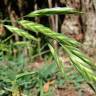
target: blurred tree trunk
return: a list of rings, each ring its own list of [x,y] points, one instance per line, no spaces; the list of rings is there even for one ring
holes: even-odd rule
[[[95,56],[96,54],[96,6],[96,1],[94,0],[87,0],[81,0],[82,10],[82,11],[86,13],[82,15],[82,26],[85,26],[83,28],[85,33],[84,44],[84,48],[86,52],[87,50],[87,52],[90,56],[93,55]],[[94,2],[92,1],[95,1],[95,2]]]
[[[70,14],[72,15],[66,15],[63,23],[61,27],[61,31],[65,34],[70,35],[68,36],[75,37],[76,37],[77,40],[78,39],[78,40],[81,39],[83,38],[78,38],[76,36],[77,36],[81,35],[82,31],[81,25],[80,22],[81,24],[80,20],[80,16],[78,15],[74,15]],[[79,10],[81,6],[80,5],[80,0],[64,0],[66,1],[63,0],[66,5],[68,7],[72,7]],[[62,0],[61,0],[61,1],[62,1]]]
[[[83,40],[83,44],[84,44],[83,48],[85,52],[87,52],[90,56],[94,55],[95,57],[96,53],[96,0],[61,0],[61,2],[63,2],[67,5],[65,6],[69,6],[80,10],[86,13],[84,13],[84,14],[80,16],[72,15],[66,15],[63,23],[61,27],[61,31],[65,33],[63,34],[67,34],[73,37],[75,37],[75,39],[79,41]]]
[[[58,15],[53,16],[53,15],[49,17],[49,21],[51,26],[51,29],[56,32],[58,32]],[[54,4],[55,2],[54,6],[55,5],[54,7],[53,4],[52,0],[48,0],[48,4],[49,8],[56,7],[58,7],[57,0],[55,0]],[[56,40],[54,40],[53,43],[54,48],[57,49],[58,49],[58,44]]]

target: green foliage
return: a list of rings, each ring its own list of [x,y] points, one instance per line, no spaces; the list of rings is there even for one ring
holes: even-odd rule
[[[40,92],[41,96],[43,96],[44,94],[44,96],[48,95],[49,96],[53,96],[52,89],[53,87],[54,89],[54,85],[58,85],[56,86],[62,87],[66,81],[61,74],[62,73],[59,73],[58,67],[55,63],[49,64],[48,63],[48,62],[43,65],[40,69],[36,70],[29,71],[27,62],[25,60],[23,55],[20,55],[16,58],[18,59],[14,58],[11,59],[6,57],[5,60],[7,59],[7,62],[6,67],[3,63],[5,62],[1,61],[0,64],[0,95],[3,96],[3,94],[7,93],[10,94],[15,94],[19,92],[17,91],[22,91],[22,94],[29,96],[33,95],[34,91],[32,94],[31,92],[35,87],[38,91],[35,90],[36,93]],[[80,75],[76,72],[71,72],[73,71],[73,67],[72,69],[71,67],[69,72],[69,68],[66,72],[67,75],[70,73],[68,72],[73,73],[68,77],[70,77],[69,79],[71,82],[72,83],[79,85],[80,85],[80,84],[83,80],[82,76],[81,78]],[[43,88],[44,84],[45,84],[49,81],[51,80],[55,80],[54,84],[53,86],[50,86],[49,91],[46,93],[44,93],[44,89]],[[78,80],[77,81],[77,76],[80,79]],[[23,90],[21,89],[22,87],[23,89]]]
[[[40,33],[52,39],[53,40],[57,40],[60,44],[61,46],[64,50],[69,56],[70,60],[72,64],[78,71],[88,83],[92,84],[92,85],[95,90],[96,84],[96,66],[82,53],[80,51],[77,47],[81,45],[81,44],[73,39],[68,37],[64,35],[53,31],[49,28],[48,28],[43,25],[36,23],[32,22],[34,21],[22,20],[17,21],[17,22],[21,27],[22,25],[22,29],[18,28],[14,26],[9,25],[5,25],[6,28],[13,33],[18,34],[18,35],[26,38],[29,39],[37,41],[36,37],[34,37],[26,31],[24,29]],[[19,88],[22,84],[24,86],[28,84],[35,86],[39,91],[40,92],[40,96],[43,96],[44,94],[43,90],[43,86],[46,82],[46,81],[50,80],[51,77],[58,72],[57,69],[59,69],[60,73],[61,71],[66,78],[66,75],[64,69],[63,71],[64,66],[62,66],[61,61],[60,61],[57,53],[51,45],[49,43],[49,47],[51,52],[58,67],[54,64],[49,65],[45,67],[44,68],[37,71],[30,71],[24,70],[24,65],[21,69],[21,67],[24,62],[21,64],[18,64],[22,61],[21,60],[21,59],[19,60],[20,62],[16,62],[19,63],[17,64],[13,64],[13,62],[9,62],[11,63],[11,66],[5,66],[5,68],[3,64],[4,69],[1,68],[0,71],[0,77],[1,81],[5,82],[9,84],[9,88],[4,87],[9,90],[6,91],[11,91],[13,95],[11,96],[16,96],[13,94],[18,94]],[[31,13],[25,16],[28,17],[44,16],[46,15],[48,16],[54,14],[75,14],[81,13],[72,8],[68,8],[64,7],[66,8],[55,8],[38,10]],[[23,44],[25,44],[25,42],[21,42],[21,46]],[[1,49],[3,48],[1,44]],[[17,46],[18,44],[17,42],[17,44],[15,43]],[[16,67],[15,69],[15,65]],[[14,73],[13,71],[14,69]],[[9,67],[11,68],[8,68]]]
[[[95,79],[96,77],[94,73],[96,69],[92,70],[94,69],[91,69],[91,67],[96,68],[94,67],[95,65],[91,63],[92,62],[88,60],[84,54],[82,54],[79,50],[78,51],[76,47],[81,44],[78,43],[78,42],[65,36],[58,33],[52,31],[48,28],[47,28],[42,25],[32,22],[24,20],[22,21],[21,19],[20,23],[23,27],[29,30],[30,30],[43,33],[45,35],[51,37],[51,38],[56,40],[62,44],[62,46],[64,49],[69,55],[69,57],[72,59],[70,59],[73,64],[78,70],[81,74],[82,71],[82,76],[88,81],[86,82],[94,83],[94,80],[96,83],[96,79]],[[87,72],[87,76],[86,74]],[[93,76],[93,80],[92,78]]]

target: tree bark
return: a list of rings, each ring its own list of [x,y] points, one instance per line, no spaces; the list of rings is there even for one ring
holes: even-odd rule
[[[96,10],[96,8],[95,10],[96,6],[93,5],[95,5],[93,1],[92,3],[92,0],[81,0],[82,10],[82,11],[86,13],[82,15],[82,26],[85,26],[83,27],[85,32],[84,46],[84,50],[90,55],[96,55],[96,51],[95,53],[96,50],[95,47],[96,49],[96,12],[95,14]]]
[[[75,15],[66,15],[62,25],[61,27],[61,31],[65,34],[69,35],[73,37],[75,36],[73,35],[77,35],[75,37],[75,39],[77,38],[78,40],[78,38],[83,40],[83,45],[84,45],[83,47],[84,51],[88,53],[88,55],[93,56],[91,55],[96,55],[96,0],[60,0],[66,4],[66,6],[72,7],[84,12],[84,14],[79,16]]]

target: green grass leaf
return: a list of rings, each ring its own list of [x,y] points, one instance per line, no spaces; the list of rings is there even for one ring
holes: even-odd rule
[[[63,8],[59,7],[54,7],[56,8],[49,8],[38,10],[32,12],[27,15],[26,16],[26,17],[30,17],[43,16],[48,16],[56,14],[81,14],[83,12],[80,12],[73,8],[69,7],[61,7]]]
[[[96,84],[96,67],[95,66],[91,61],[89,62],[88,58],[86,58],[84,54],[80,53],[79,49],[77,53],[77,50],[74,46],[74,48],[71,46],[65,46],[61,44],[61,45],[63,48],[68,54],[72,64],[74,65],[72,66],[76,66],[74,67],[78,70],[79,74],[80,72],[81,74],[85,80],[94,86],[96,86],[95,82]],[[94,66],[94,70],[93,68]]]
[[[10,32],[18,34],[20,36],[24,37],[28,39],[37,41],[37,39],[26,31],[23,30],[19,28],[13,26],[7,25],[4,26],[10,31]]]
[[[57,54],[55,49],[49,44],[50,45],[48,45],[53,56],[58,68],[61,73],[61,75],[65,77],[66,81],[68,79],[66,74],[64,70],[64,65],[59,58],[59,56]]]
[[[58,33],[53,31],[47,27],[43,26],[44,25],[39,24],[29,21],[25,20],[21,20],[20,22],[19,20],[19,24],[20,24],[25,28],[32,31],[37,32],[39,32],[45,35],[46,36],[47,36],[60,42],[61,42],[66,45],[77,46],[81,45],[80,44],[80,43],[73,39],[68,37],[63,34]]]

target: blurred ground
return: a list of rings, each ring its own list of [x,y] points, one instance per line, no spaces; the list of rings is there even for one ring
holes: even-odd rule
[[[81,83],[80,86],[79,90],[78,88],[77,90],[76,86],[73,85],[75,84],[70,84],[72,83],[68,84],[65,84],[64,88],[63,86],[61,87],[57,87],[55,90],[55,96],[96,96],[96,95],[92,89],[85,83]],[[69,66],[69,68],[73,65],[71,65],[68,57],[67,57],[64,56],[60,57],[61,61],[65,64],[68,69]],[[35,65],[31,68],[33,68],[33,67],[38,69],[41,68],[41,67],[44,63],[44,61],[39,59],[37,59],[35,63],[31,65]],[[50,59],[49,61],[48,61],[50,65],[51,63]],[[74,71],[76,71],[75,68]],[[47,87],[49,88],[50,87],[46,86]],[[71,74],[70,72],[69,74]],[[48,89],[47,90],[48,92]]]

